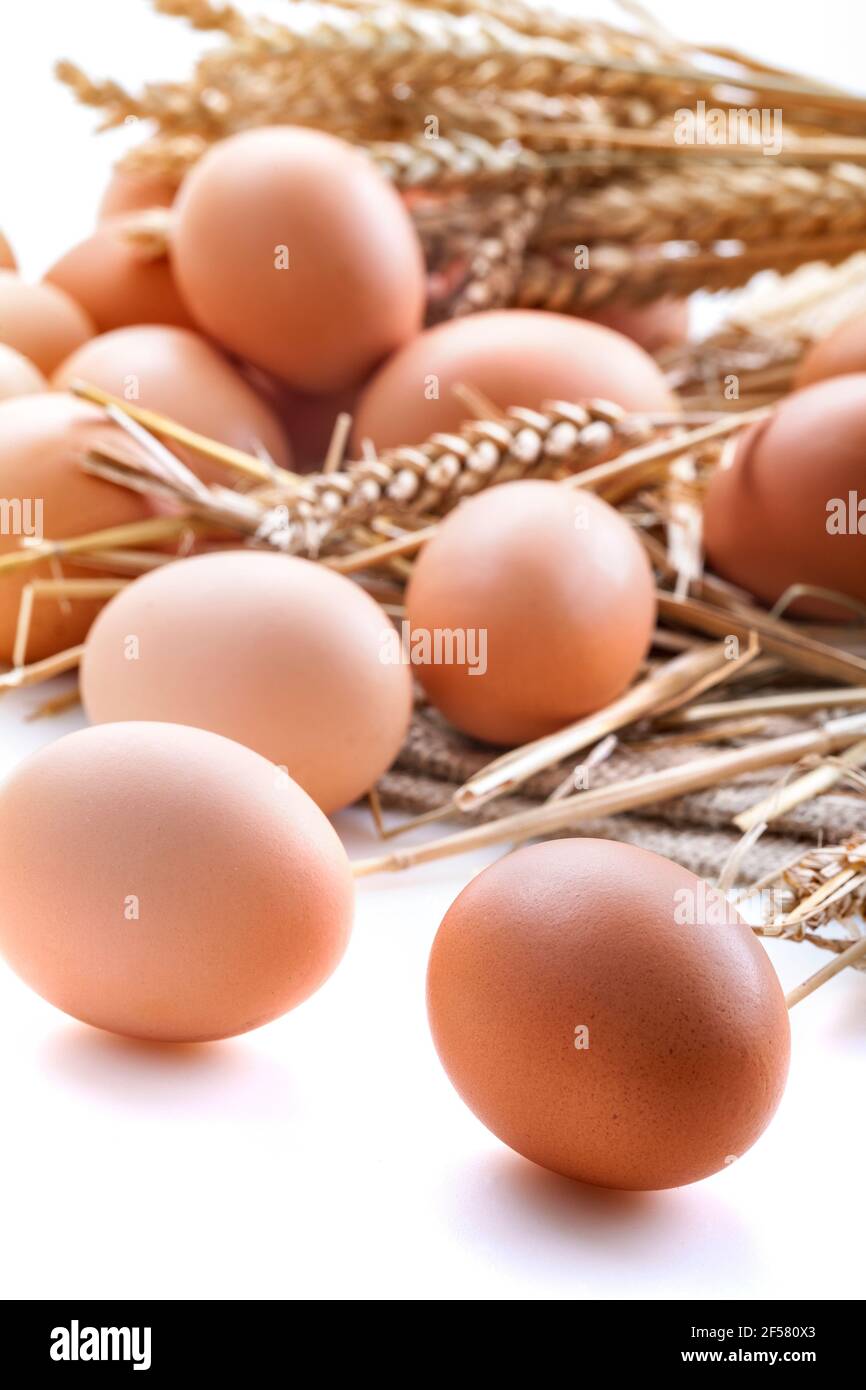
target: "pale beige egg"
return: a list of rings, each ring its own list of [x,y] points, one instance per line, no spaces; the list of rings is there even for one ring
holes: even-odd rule
[[[136,719],[168,721],[207,728],[248,745],[288,771],[325,811],[332,812],[362,796],[389,767],[404,740],[411,712],[411,682],[407,666],[396,659],[391,622],[379,605],[353,582],[318,563],[270,552],[234,550],[176,561],[138,579],[109,603],[88,640],[81,668],[82,698],[89,717],[96,722]]]
[[[73,733],[41,749],[14,771],[0,791],[0,950],[20,978],[59,1009],[97,1027],[143,1039],[186,1042],[227,1037],[260,1026],[299,1004],[317,989],[338,965],[350,935],[354,893],[349,863],[335,831],[311,800],[289,777],[249,749],[205,731],[166,723],[110,724]]]

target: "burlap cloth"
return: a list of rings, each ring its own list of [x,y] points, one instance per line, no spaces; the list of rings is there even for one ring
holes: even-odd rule
[[[705,877],[715,877],[742,836],[731,819],[775,789],[790,771],[776,767],[748,774],[731,783],[631,812],[580,824],[560,834],[612,838],[636,844],[672,858]],[[415,815],[446,805],[460,784],[498,754],[456,732],[427,705],[417,708],[409,735],[395,766],[378,785],[382,805]],[[782,815],[749,850],[740,864],[740,881],[753,882],[818,844],[834,844],[866,831],[866,797],[840,787]],[[592,788],[683,762],[714,750],[713,743],[633,748],[623,740],[608,759],[591,769]],[[536,807],[560,785],[580,756],[541,773],[524,784],[519,795],[501,796],[472,815],[455,814],[441,832],[450,834],[455,825],[476,823]],[[814,727],[814,723],[778,718],[766,722],[759,736],[765,738]]]

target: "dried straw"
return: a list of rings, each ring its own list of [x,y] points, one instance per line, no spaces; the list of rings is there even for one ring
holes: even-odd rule
[[[606,736],[662,709],[667,709],[694,696],[696,688],[705,689],[707,679],[722,680],[758,654],[757,644],[753,644],[738,662],[731,661],[724,645],[711,645],[677,657],[599,712],[565,727],[555,733],[500,756],[463,784],[454,797],[455,808],[470,812],[497,796],[511,792],[534,774],[601,740]]]
[[[357,877],[400,870],[496,844],[516,843],[578,826],[581,822],[651,806],[762,768],[795,762],[811,754],[827,755],[859,741],[866,729],[866,717],[860,715],[827,723],[823,728],[758,742],[746,747],[697,757],[690,762],[589,791],[485,824],[419,846],[354,862],[353,869]]]
[[[451,192],[439,209],[451,219],[450,232],[432,237],[425,199],[412,204],[433,273],[458,260],[470,268],[455,300],[437,304],[433,318],[508,303],[576,312],[613,298],[647,300],[659,295],[743,284],[757,269],[842,260],[861,247],[866,229],[864,100],[745,57],[686,45],[645,20],[639,34],[507,0],[312,6],[304,14],[288,6],[278,22],[249,19],[232,6],[197,0],[157,0],[156,9],[222,36],[184,82],[152,83],[135,95],[113,81],[95,82],[70,62],[57,70],[79,99],[100,110],[106,128],[133,120],[152,123],[155,133],[125,157],[124,167],[179,179],[214,141],[249,127],[285,122],[329,130],[366,148],[385,174],[403,188]],[[677,119],[700,101],[731,114],[763,108],[782,114],[781,144],[770,161],[757,131],[744,127],[725,143],[679,138]],[[589,248],[589,267],[577,275],[568,263],[575,241]],[[547,211],[540,224],[527,199],[542,190]],[[483,250],[491,241],[503,244],[492,257]]]

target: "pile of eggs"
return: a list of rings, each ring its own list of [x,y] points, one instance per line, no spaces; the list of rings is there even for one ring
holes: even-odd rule
[[[207,547],[182,559],[156,553],[154,567],[103,605],[91,598],[35,603],[25,657],[34,662],[82,642],[81,693],[91,727],[48,746],[15,771],[0,794],[0,947],[13,968],[45,998],[86,1023],[136,1037],[185,1041],[226,1037],[270,1021],[310,996],[338,964],[350,936],[354,892],[350,864],[327,817],[366,794],[397,757],[412,718],[411,662],[393,658],[393,620],[362,587],[323,564],[260,550]],[[80,380],[285,469],[320,461],[337,410],[352,409],[355,448],[405,446],[459,428],[466,412],[454,387],[471,386],[500,408],[604,397],[631,412],[670,415],[679,405],[645,348],[684,333],[680,305],[585,321],[523,310],[489,311],[423,330],[427,285],[421,248],[404,201],[357,149],[320,132],[283,127],[245,132],[214,145],[177,190],[158,178],[115,177],[92,235],[61,257],[38,284],[25,283],[0,236],[0,495],[41,500],[43,535],[57,540],[151,519],[156,504],[81,470],[88,449],[139,447],[70,389]],[[445,917],[431,952],[427,1002],[437,1051],[465,1102],[511,1147],[550,1168],[590,1182],[632,1188],[680,1185],[717,1170],[752,1143],[771,1117],[785,1081],[789,1041],[783,997],[764,953],[741,920],[676,922],[678,894],[700,897],[698,881],[674,864],[623,845],[587,840],[540,845],[509,856],[470,884]],[[459,730],[491,748],[535,740],[609,704],[635,680],[650,649],[657,616],[653,572],[634,529],[617,510],[579,487],[519,480],[482,492],[448,515],[420,553],[405,597],[409,631],[483,633],[484,664],[429,662],[414,668],[427,699]],[[803,388],[743,437],[706,496],[706,554],[715,571],[770,605],[795,583],[826,592],[799,600],[804,613],[835,617],[834,595],[866,603],[863,529],[831,536],[824,502],[866,489],[866,332],[804,364]],[[0,659],[12,659],[24,586],[58,573],[48,559],[0,576]],[[205,482],[232,485],[226,468],[182,454]],[[149,221],[169,228],[165,252],[144,235]],[[0,534],[0,559],[20,542]]]

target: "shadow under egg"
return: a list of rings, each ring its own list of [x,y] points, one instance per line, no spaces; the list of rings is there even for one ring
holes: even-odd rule
[[[133,1112],[138,1115],[252,1122],[282,1123],[295,1117],[299,1088],[291,1067],[241,1038],[199,1043],[152,1042],[119,1036],[84,1024],[70,1023],[57,1029],[43,1045],[40,1059],[45,1071],[64,1088],[78,1092],[88,1103]]]

